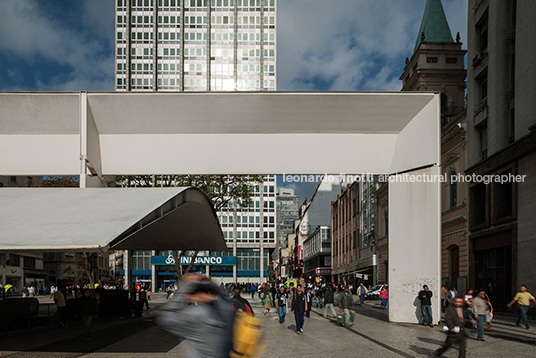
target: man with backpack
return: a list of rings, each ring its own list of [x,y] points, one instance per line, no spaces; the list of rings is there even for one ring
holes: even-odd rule
[[[256,288],[255,284],[252,284],[250,289],[251,293],[251,298],[254,299],[254,296],[257,289]]]
[[[255,350],[262,346],[260,343],[262,331],[258,319],[250,315],[233,309],[233,302],[225,297],[225,293],[215,284],[206,277],[198,274],[193,274],[185,277],[173,301],[166,304],[159,312],[156,321],[170,332],[188,340],[190,350],[186,356],[194,358],[210,357],[214,358],[243,357],[257,356]]]
[[[254,313],[251,305],[248,300],[244,299],[240,294],[241,291],[239,286],[235,286],[233,289],[233,300],[237,309],[239,309],[249,314],[254,315]]]

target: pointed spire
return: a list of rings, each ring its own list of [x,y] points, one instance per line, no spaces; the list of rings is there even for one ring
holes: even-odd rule
[[[427,0],[427,1],[418,36],[414,50],[415,53],[421,42],[447,42],[454,43],[447,19],[444,12],[441,0]]]

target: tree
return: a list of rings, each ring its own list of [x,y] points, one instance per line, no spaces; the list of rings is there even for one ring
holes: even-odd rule
[[[43,177],[42,186],[45,187],[79,187],[79,177],[77,176],[50,176],[48,177]]]
[[[93,288],[95,287],[95,282],[94,273],[96,266],[96,262],[98,258],[98,255],[94,253],[87,253],[83,252],[78,254],[77,257],[78,270],[86,274],[89,280],[90,287]]]
[[[143,176],[116,176],[116,182],[118,186],[127,187],[195,187],[204,191],[208,196],[212,203],[215,210],[218,211],[222,208],[235,202],[239,203],[241,207],[250,205],[254,184],[262,184],[263,180],[263,175],[163,175],[157,176],[145,175]],[[194,251],[191,262],[183,273],[180,261],[184,255],[184,251],[172,250],[175,261],[177,273],[177,280],[179,280],[193,268],[195,259],[200,251]]]

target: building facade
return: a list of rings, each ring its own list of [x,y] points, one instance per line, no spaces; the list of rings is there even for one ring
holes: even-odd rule
[[[295,194],[293,189],[282,187],[284,188],[279,188],[276,198],[277,236],[277,242],[280,247],[287,247],[287,237],[289,233],[293,232],[294,221],[298,218],[299,202],[299,196]]]
[[[304,274],[305,278],[310,279],[317,278],[323,282],[332,282],[331,271],[331,227],[327,226],[317,226],[304,242],[303,246]]]
[[[0,253],[0,282],[2,285],[2,290],[5,285],[12,285],[11,293],[20,294],[23,287],[26,286],[33,286],[38,290],[42,290],[47,284],[47,276],[44,267],[43,254],[33,253]]]
[[[217,212],[223,234],[229,248],[227,253],[218,253],[224,256],[233,256],[233,246],[236,245],[237,268],[237,278],[239,282],[255,282],[266,281],[269,275],[270,257],[276,247],[276,237],[277,229],[276,220],[277,216],[276,211],[276,175],[265,175],[263,184],[254,183],[250,186],[251,200],[249,207],[234,206],[232,201]],[[227,269],[211,270],[210,276],[217,281],[233,282],[232,267]]]
[[[117,91],[276,91],[276,46],[277,0],[116,0],[116,26],[115,87]],[[223,207],[218,214],[225,239],[230,247],[236,244],[237,268],[233,275],[233,267],[219,267],[210,273],[218,280],[232,281],[235,274],[243,281],[258,281],[268,277],[269,257],[275,248],[276,237],[275,176],[266,176],[262,200],[258,185],[254,184],[253,207],[243,208]],[[157,255],[157,252],[124,252],[125,259],[115,254],[113,262],[122,262],[124,267],[131,267],[126,273],[126,282],[137,280],[151,283],[153,287],[161,287],[174,280],[168,268],[164,269],[147,263],[147,257]],[[263,199],[266,206],[259,208],[259,204]],[[227,256],[228,252],[207,254],[215,254]],[[196,267],[197,271],[206,267]]]
[[[331,206],[332,250],[332,273],[336,282],[354,282],[355,278],[355,262],[358,257],[358,248],[360,220],[358,216],[361,208],[359,183],[352,183],[343,193],[338,195],[336,201],[332,202]]]
[[[377,216],[377,199],[375,195],[378,186],[377,179],[373,176],[364,176],[365,180],[347,185],[346,189],[331,205],[332,235],[332,260],[333,278],[335,282],[356,285],[361,282],[368,286],[377,283],[376,227]]]
[[[507,182],[472,182],[469,187],[469,284],[474,287],[495,286],[494,305],[503,308],[521,284],[536,287],[536,274],[532,266],[534,256],[536,252],[536,233],[533,222],[536,211],[536,124],[535,116],[536,110],[536,71],[533,62],[536,52],[533,15],[536,11],[536,3],[529,1],[508,1],[470,0],[468,22],[468,81],[467,104],[467,152],[466,173],[480,175],[506,175],[511,177]],[[523,180],[512,180],[511,175],[524,175]]]
[[[228,250],[224,251],[202,251],[198,252],[198,257],[236,257],[236,265],[221,265],[209,266],[204,264],[194,265],[191,271],[205,274],[209,276],[217,283],[235,282],[234,276],[238,282],[259,282],[268,280],[270,268],[270,258],[276,247],[276,175],[265,175],[262,183],[251,183],[249,190],[251,194],[249,205],[242,205],[238,202],[230,201],[218,210],[217,215]],[[139,250],[127,250],[121,255],[115,252],[109,261],[115,265],[109,269],[125,277],[125,282],[141,282],[158,289],[164,289],[169,285],[174,285],[176,281],[175,265],[163,265],[154,262],[156,257],[173,257],[171,251]],[[184,256],[193,257],[194,252],[185,251]],[[121,264],[123,268],[118,270],[115,263]]]
[[[288,246],[288,235],[294,231],[294,223],[299,215],[299,196],[295,194],[294,189],[283,187],[278,190],[276,197],[276,247],[272,254],[271,260],[272,262],[271,266],[273,274],[272,273],[273,278],[280,278],[282,274],[283,257],[285,257],[285,252],[283,252]]]
[[[274,91],[276,87],[276,22],[277,0],[116,0],[116,59],[115,63],[116,91]]]
[[[389,238],[389,222],[388,189],[388,182],[380,183],[374,195],[378,206],[377,215],[377,221],[375,243],[377,259],[377,283],[387,283],[389,279],[389,260],[388,250]]]
[[[403,83],[402,91],[436,91],[441,93],[441,159],[442,173],[450,179],[464,173],[466,159],[465,106],[466,72],[464,61],[466,51],[462,49],[459,33],[454,40],[440,0],[428,0],[424,12],[413,55],[406,63],[401,79]],[[449,180],[442,185],[442,253],[441,257],[442,267],[442,281],[444,285],[457,287],[460,292],[464,292],[467,287],[468,269],[467,214],[467,185],[464,181]],[[383,261],[383,246],[380,260]]]

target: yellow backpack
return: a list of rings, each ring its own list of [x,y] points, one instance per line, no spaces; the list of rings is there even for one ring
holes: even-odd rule
[[[240,310],[237,310],[233,328],[233,347],[229,357],[234,358],[247,358],[260,356],[264,350],[265,344],[263,337],[263,329],[261,320]]]

